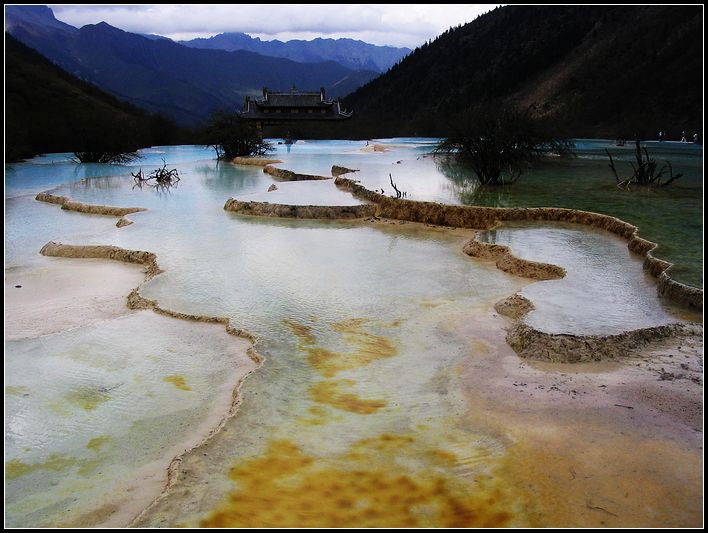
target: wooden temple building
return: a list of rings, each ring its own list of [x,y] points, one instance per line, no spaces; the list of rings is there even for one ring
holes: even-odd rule
[[[237,113],[242,120],[256,121],[259,126],[281,124],[285,122],[300,121],[338,121],[345,120],[351,117],[353,113],[342,110],[339,99],[333,100],[325,98],[325,89],[321,88],[319,92],[300,92],[294,87],[288,92],[271,92],[264,86],[261,98],[253,99],[247,96],[245,100],[243,111]]]

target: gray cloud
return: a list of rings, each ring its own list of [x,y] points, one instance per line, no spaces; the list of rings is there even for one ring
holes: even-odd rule
[[[142,33],[155,33],[175,39],[206,37],[229,31],[243,32],[266,39],[312,38],[317,36],[337,38],[344,37],[359,39],[378,44],[415,47],[434,37],[451,26],[470,21],[486,11],[493,9],[494,5],[417,5],[320,5],[269,4],[257,5],[50,5],[58,19],[78,27],[103,21],[127,31]]]

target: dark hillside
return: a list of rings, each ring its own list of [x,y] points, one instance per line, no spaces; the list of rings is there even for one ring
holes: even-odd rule
[[[448,120],[462,108],[480,102],[500,100],[517,102],[557,121],[559,130],[569,135],[613,137],[643,130],[646,136],[662,129],[676,137],[683,130],[698,130],[702,121],[702,8],[698,6],[511,6],[496,9],[463,26],[451,29],[433,41],[420,47],[385,74],[367,84],[346,98],[346,106],[356,111],[351,127],[364,136],[403,134],[443,134]]]
[[[179,140],[175,137],[177,133],[170,119],[149,114],[142,110],[120,101],[92,85],[77,79],[54,65],[38,53],[20,43],[7,33],[5,39],[5,157],[8,162],[31,156],[39,153],[76,151],[84,149],[89,142],[103,141],[118,149],[132,150],[145,146],[160,144],[170,144]]]

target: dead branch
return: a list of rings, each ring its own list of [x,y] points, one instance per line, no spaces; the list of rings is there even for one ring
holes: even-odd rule
[[[650,156],[646,147],[642,147],[639,140],[637,138],[634,156],[636,161],[628,163],[632,170],[632,175],[625,179],[621,179],[618,174],[613,158],[609,150],[605,149],[610,161],[609,166],[615,176],[618,187],[628,189],[631,184],[653,187],[665,187],[683,175],[679,174],[674,175],[672,167],[669,161],[665,161],[665,165],[658,169],[658,162]],[[669,172],[669,179],[662,182],[662,178],[666,175],[667,167]]]
[[[665,187],[675,180],[678,179],[684,175],[681,173],[674,175],[671,163],[668,161],[666,161],[667,166],[668,164],[669,170],[669,179],[661,185],[661,187]]]
[[[390,182],[392,186],[396,193],[396,198],[401,198],[406,196],[406,193],[399,190],[393,180],[391,174],[389,174]]]
[[[609,150],[605,149],[606,152],[610,160],[609,166],[613,173],[615,177],[618,184],[619,185],[621,180],[620,179],[616,170],[612,156]]]
[[[165,190],[177,184],[180,180],[179,174],[177,169],[168,169],[165,161],[163,158],[163,167],[155,170],[146,178],[141,168],[137,173],[130,173],[134,178],[135,184],[133,188],[137,187],[142,188],[142,184],[146,183],[155,189]],[[155,183],[149,183],[152,179]]]

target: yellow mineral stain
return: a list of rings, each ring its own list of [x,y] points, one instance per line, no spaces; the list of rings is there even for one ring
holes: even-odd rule
[[[328,405],[338,409],[358,414],[371,414],[386,406],[386,402],[382,400],[372,400],[362,399],[353,393],[343,391],[342,388],[350,387],[354,385],[353,380],[340,380],[338,381],[323,381],[316,383],[310,387],[309,394],[314,401]]]
[[[377,360],[394,356],[397,352],[395,346],[387,338],[367,333],[359,326],[351,326],[346,329],[342,327],[336,330],[344,334],[344,338],[348,345],[352,346],[353,350],[348,352],[338,352],[324,348],[315,346],[307,348],[308,363],[325,377],[332,377],[341,371],[355,369],[365,366]]]
[[[443,450],[437,449],[428,451],[429,455],[433,462],[441,464],[447,466],[454,466],[457,462],[457,456],[454,454]]]
[[[658,527],[701,527],[703,506],[702,491],[702,454],[686,449],[680,444],[667,440],[625,435],[586,435],[581,439],[573,434],[540,441],[526,437],[510,448],[501,461],[497,474],[507,481],[509,488],[519,487],[528,500],[524,503],[530,527]]]
[[[332,377],[341,371],[359,368],[376,360],[396,355],[396,348],[387,338],[366,332],[364,326],[368,319],[364,318],[353,318],[331,324],[331,328],[342,335],[346,344],[352,347],[352,351],[340,352],[316,345],[316,339],[309,326],[285,319],[284,323],[300,341],[299,348],[306,352],[309,364],[325,377]]]
[[[316,341],[315,336],[313,335],[309,326],[301,324],[289,319],[287,319],[282,322],[292,331],[294,335],[304,343],[309,344],[314,344]]]
[[[81,387],[69,392],[65,397],[69,402],[78,406],[86,410],[94,410],[101,404],[109,400],[110,396],[108,393],[96,388],[88,387]]]
[[[55,415],[59,416],[64,417],[70,416],[70,412],[67,408],[66,403],[62,401],[61,403],[57,402],[48,404],[48,409],[52,411]]]
[[[420,303],[421,307],[429,309],[433,309],[450,302],[444,301],[433,301],[427,300]]]
[[[71,467],[76,463],[76,459],[68,458],[60,454],[52,454],[46,461],[39,463],[27,463],[14,459],[5,463],[5,475],[7,480],[12,480],[36,471],[44,470],[58,472],[63,471]]]
[[[318,406],[313,406],[308,409],[308,413],[311,417],[299,417],[298,420],[301,423],[307,425],[323,425],[329,422],[331,418],[328,415],[327,410],[322,408]]]
[[[88,476],[92,474],[96,469],[99,466],[103,463],[103,459],[93,459],[91,460],[82,460],[79,464],[78,474],[82,476]]]
[[[111,436],[101,436],[90,439],[86,446],[86,448],[96,452],[99,452],[104,445],[111,440]]]
[[[378,454],[385,453],[396,453],[414,443],[416,439],[412,436],[408,435],[398,435],[386,433],[374,437],[360,440],[351,447],[351,451],[357,454],[358,458],[362,451],[368,453],[372,451]]]
[[[368,320],[364,318],[351,318],[332,324],[332,330],[342,333],[350,333],[357,334],[361,332],[363,326]]]
[[[499,489],[470,486],[462,488],[433,470],[409,472],[402,467],[389,463],[389,468],[383,467],[376,449],[369,448],[371,443],[387,446],[407,446],[413,439],[388,435],[359,442],[356,446],[359,452],[354,460],[344,457],[339,461],[319,462],[288,440],[273,441],[263,455],[246,461],[230,470],[230,477],[238,488],[229,495],[228,500],[200,523],[205,527],[495,527],[509,525],[512,518],[509,509],[511,502]]]
[[[187,383],[185,378],[180,375],[171,375],[163,378],[163,381],[168,382],[172,384],[176,387],[181,390],[188,391],[192,390]]]
[[[25,386],[5,386],[5,393],[11,395],[17,396],[21,396],[29,393],[29,388]]]
[[[104,522],[112,515],[121,509],[119,502],[106,504],[96,509],[83,514],[70,522],[57,524],[57,527],[62,528],[74,527],[75,528],[96,527],[96,525]]]

